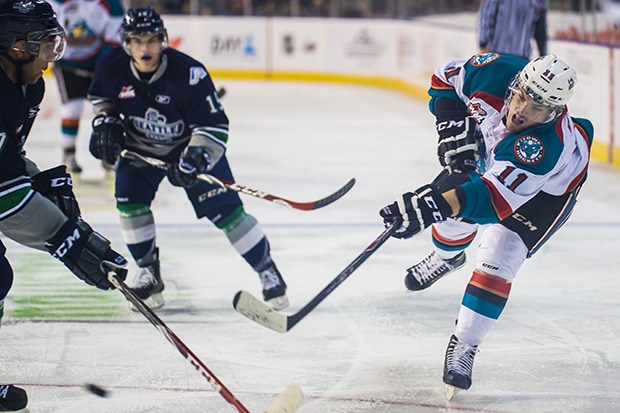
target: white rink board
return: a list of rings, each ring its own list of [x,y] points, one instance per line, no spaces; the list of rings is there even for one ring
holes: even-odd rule
[[[450,60],[469,57],[478,51],[473,29],[448,26],[421,21],[407,21],[348,19],[244,18],[222,17],[193,17],[167,16],[166,21],[173,43],[207,65],[208,69],[214,71],[247,71],[268,77],[282,73],[298,72],[301,76],[311,73],[339,75],[377,77],[403,81],[424,90],[428,88],[430,75],[436,67]],[[611,142],[612,108],[620,108],[620,67],[617,63],[618,50],[606,47],[550,40],[549,51],[574,64],[578,72],[577,98],[570,103],[572,115],[592,118],[595,125],[595,142],[608,146]],[[620,122],[614,122],[613,136],[620,137]],[[613,89],[609,86],[610,69],[617,82]],[[617,153],[620,139],[613,141]]]

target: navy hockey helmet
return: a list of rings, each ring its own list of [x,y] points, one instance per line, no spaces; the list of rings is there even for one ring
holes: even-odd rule
[[[63,55],[66,43],[66,36],[64,30],[57,20],[54,12],[50,4],[42,0],[0,0],[0,53],[6,53],[8,49],[13,49],[18,41],[24,41],[26,46],[25,51],[33,57],[37,56],[48,62],[59,60]]]
[[[125,15],[121,27],[120,32],[125,50],[129,53],[125,45],[130,42],[130,37],[142,35],[150,35],[157,34],[161,36],[162,40],[162,48],[166,48],[168,45],[168,36],[163,21],[158,13],[151,7],[139,8],[129,9]]]

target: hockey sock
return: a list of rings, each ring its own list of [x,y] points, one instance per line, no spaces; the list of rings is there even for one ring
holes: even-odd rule
[[[61,123],[62,141],[62,145],[64,149],[70,148],[74,148],[78,132],[79,124],[79,119],[67,119],[63,118]]]
[[[435,247],[435,250],[438,256],[446,260],[453,258],[468,247],[474,239],[477,233],[477,231],[457,239],[451,239],[443,236],[438,232],[434,226],[432,228],[432,241]]]
[[[156,232],[154,218],[149,206],[144,204],[118,204],[117,207],[120,213],[120,219],[122,235],[130,253],[136,262],[140,267],[148,266],[157,260],[156,249]]]
[[[78,134],[79,125],[81,113],[83,112],[84,99],[72,99],[62,104],[61,110],[61,129],[63,142],[62,143],[63,148],[75,147],[76,138]]]
[[[511,288],[511,284],[505,280],[495,277],[488,276],[481,272],[476,270],[467,286],[460,309],[455,334],[459,340],[467,343],[471,345],[479,345],[501,314],[506,304]]]
[[[247,214],[244,210],[242,205],[234,210],[231,214],[216,224],[218,228],[222,229],[232,245],[237,251],[255,271],[261,271],[267,264],[271,262],[269,242],[265,236],[259,223],[253,216]]]

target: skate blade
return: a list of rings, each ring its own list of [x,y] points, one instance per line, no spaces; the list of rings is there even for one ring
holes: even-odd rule
[[[165,303],[163,297],[162,293],[161,292],[159,293],[155,293],[145,300],[143,300],[146,305],[152,310],[158,309],[163,307]],[[131,310],[135,312],[139,312],[139,311],[134,305],[130,303],[129,306]]]
[[[289,306],[289,301],[287,295],[282,295],[284,296],[276,297],[266,301],[267,304],[271,306],[274,310],[280,310],[285,308]]]
[[[450,401],[454,398],[453,397],[462,389],[453,386],[451,385],[446,385],[445,390],[445,395],[447,400]]]

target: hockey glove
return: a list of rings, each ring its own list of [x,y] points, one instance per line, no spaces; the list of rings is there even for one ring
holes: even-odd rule
[[[94,118],[92,124],[92,132],[89,145],[90,152],[94,157],[103,161],[108,164],[114,165],[121,152],[124,141],[124,130],[122,122],[118,117],[101,114]]]
[[[115,271],[121,279],[125,280],[127,272],[127,262],[125,258],[110,248],[110,242],[100,234],[96,232],[85,222],[81,220],[73,221],[69,219],[45,245],[51,255],[60,261],[79,278],[88,284],[103,290],[114,289],[113,285],[108,282],[107,271]]]
[[[71,220],[76,220],[81,214],[78,203],[72,189],[73,188],[71,176],[66,171],[66,166],[61,165],[36,174],[32,178],[32,186],[34,190],[54,202],[63,213]]]
[[[381,210],[380,214],[386,225],[401,220],[401,226],[393,233],[393,237],[405,239],[409,238],[435,223],[445,221],[450,215],[452,210],[449,204],[439,192],[432,185],[424,185],[415,191],[403,194],[401,198]]]
[[[442,166],[448,166],[455,162],[462,163],[464,162],[475,167],[475,153],[477,149],[477,144],[475,136],[477,123],[472,116],[462,118],[451,116],[452,112],[449,112],[437,117],[436,124],[437,132],[439,136],[437,153]]]
[[[195,186],[200,179],[196,175],[208,173],[212,168],[211,158],[206,150],[201,146],[188,146],[182,151],[178,164],[169,166],[168,171],[168,176],[169,180],[173,185],[187,188]]]

